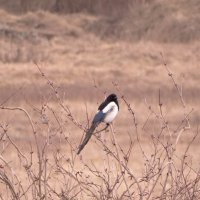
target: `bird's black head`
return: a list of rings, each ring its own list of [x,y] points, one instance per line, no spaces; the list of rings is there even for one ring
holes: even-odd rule
[[[118,111],[119,110],[119,106],[117,98],[118,97],[114,94],[110,94],[105,100],[99,107],[98,110],[100,110],[100,111],[104,109],[110,102],[115,102],[118,107]]]
[[[117,100],[117,96],[115,94],[111,94],[105,99],[110,102],[113,101]]]
[[[116,103],[118,107],[119,110],[119,108],[118,99],[116,95],[117,94],[110,94],[106,99],[107,102],[112,102],[112,101]]]

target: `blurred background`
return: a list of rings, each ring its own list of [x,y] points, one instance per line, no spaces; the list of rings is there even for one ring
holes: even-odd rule
[[[111,91],[117,91],[113,84],[118,84],[122,94],[128,96],[129,100],[143,109],[145,98],[150,102],[157,102],[159,89],[161,89],[164,101],[175,106],[178,98],[176,91],[163,66],[163,60],[160,54],[162,52],[165,60],[178,82],[183,88],[184,97],[187,103],[193,107],[199,102],[200,89],[199,78],[199,56],[200,48],[199,44],[200,34],[200,0],[173,0],[169,2],[162,0],[58,0],[14,0],[0,0],[0,73],[1,77],[0,84],[1,93],[0,102],[2,102],[17,90],[22,87],[10,100],[16,104],[24,103],[25,98],[37,104],[49,91],[45,81],[41,80],[37,69],[33,63],[38,62],[50,79],[58,84],[61,91],[67,94],[66,98],[71,101],[83,101],[81,102],[95,101]],[[194,115],[197,119],[200,114]]]
[[[57,82],[66,86],[71,98],[87,98],[90,93],[94,96],[94,91],[89,90],[94,81],[105,90],[109,90],[113,81],[118,82],[124,91],[137,100],[143,98],[144,94],[150,96],[161,86],[166,89],[166,97],[174,98],[167,94],[172,92],[168,90],[168,78],[164,72],[160,52],[162,52],[169,66],[182,82],[187,82],[184,86],[186,94],[195,101],[199,93],[199,68],[200,8],[200,4],[198,0],[185,1],[183,0],[173,0],[169,2],[162,0],[70,0],[36,0],[32,1],[26,0],[0,0],[0,41],[1,47],[0,51],[1,75],[1,101],[6,97],[8,90],[14,90],[22,85],[26,84],[24,91],[27,90],[28,96],[32,95],[33,83],[38,77],[34,66],[31,62],[41,62],[49,73],[49,76]],[[34,92],[33,98],[39,99],[39,95]]]

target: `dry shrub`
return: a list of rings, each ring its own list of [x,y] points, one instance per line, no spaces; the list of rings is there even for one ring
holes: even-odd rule
[[[166,43],[170,42],[175,43],[185,43],[199,40],[200,31],[200,15],[198,11],[200,8],[200,2],[195,0],[191,2],[175,1],[170,2],[160,1],[155,1],[137,4],[130,2],[127,8],[123,9],[115,15],[108,15],[100,18],[92,24],[88,24],[88,30],[94,33],[98,36],[104,39],[110,39],[130,41],[140,41],[147,40],[157,42],[162,42]]]
[[[110,15],[118,12],[125,11],[128,7],[130,3],[143,3],[147,1],[147,0],[142,1],[132,0],[45,0],[41,1],[37,0],[32,1],[26,0],[16,0],[15,2],[11,1],[6,1],[1,0],[0,5],[6,9],[12,12],[24,13],[25,12],[38,10],[55,11],[53,12],[63,13],[68,14],[66,13],[86,12],[96,14],[106,14]]]

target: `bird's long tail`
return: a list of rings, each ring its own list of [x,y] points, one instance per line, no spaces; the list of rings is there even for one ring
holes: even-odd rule
[[[92,135],[95,129],[98,125],[98,123],[93,123],[86,133],[85,137],[83,141],[79,146],[79,148],[77,154],[81,154],[80,153],[85,146],[88,142]]]

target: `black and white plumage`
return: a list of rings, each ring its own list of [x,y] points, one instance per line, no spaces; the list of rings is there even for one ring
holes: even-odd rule
[[[110,94],[105,100],[98,108],[98,110],[96,114],[93,119],[91,126],[86,133],[85,137],[82,143],[80,145],[77,154],[79,154],[84,147],[88,142],[97,126],[102,122],[106,123],[108,125],[112,122],[118,113],[119,109],[119,106],[117,96],[114,94]]]

